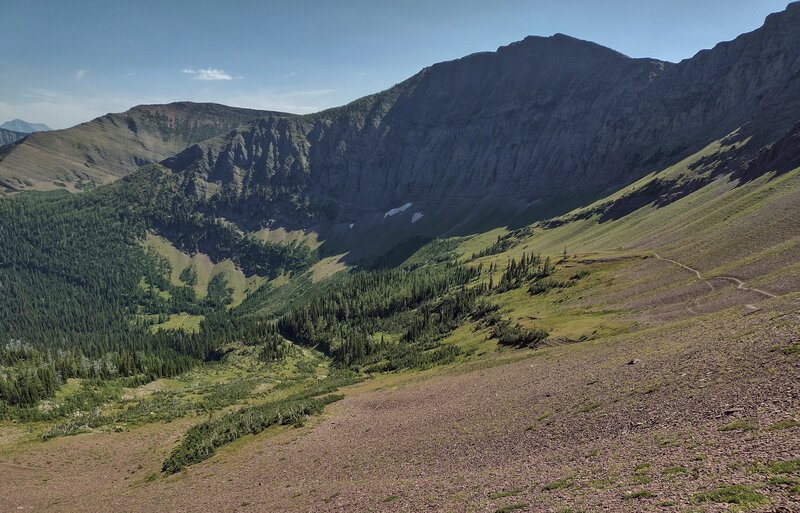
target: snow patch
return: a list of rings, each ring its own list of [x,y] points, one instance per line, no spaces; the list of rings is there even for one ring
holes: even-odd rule
[[[415,223],[423,217],[423,213],[421,212],[417,212],[413,214],[411,221],[413,223]]]
[[[412,203],[408,202],[401,206],[396,208],[391,209],[384,214],[384,219],[388,217],[390,217],[403,212],[412,206]]]
[[[354,223],[350,223],[349,225],[349,229],[351,229],[352,230],[354,226]]]

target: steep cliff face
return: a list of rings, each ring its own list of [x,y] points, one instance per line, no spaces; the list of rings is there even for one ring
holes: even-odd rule
[[[8,145],[21,139],[28,135],[27,133],[19,132],[11,130],[0,128],[0,146]]]
[[[489,52],[431,66],[387,91],[315,115],[264,119],[218,138],[196,145],[163,163],[187,178],[188,187],[206,196],[217,196],[217,205],[230,215],[266,225],[275,220],[302,224],[304,218],[319,224],[364,224],[363,219],[384,220],[389,209],[411,203],[404,217],[436,211],[439,224],[418,215],[415,230],[438,234],[466,216],[484,217],[494,210],[514,212],[549,204],[548,215],[558,212],[673,163],[739,128],[741,137],[753,137],[753,152],[775,140],[800,119],[800,3],[791,4],[787,10],[769,17],[762,28],[676,64],[647,59],[632,59],[604,47],[562,35],[535,37]]]
[[[621,111],[615,107],[620,98],[633,98],[664,70],[664,63],[651,60],[635,60],[593,44],[558,35],[548,38],[530,38],[492,53],[479,54],[430,67],[372,102],[363,120],[351,115],[318,124],[312,136],[311,173],[320,186],[337,198],[347,198],[360,208],[381,208],[402,201],[439,202],[446,196],[464,201],[473,201],[489,195],[502,195],[506,200],[522,206],[582,176],[587,187],[601,187],[616,180],[610,163],[617,160],[613,126],[618,124]]]
[[[143,164],[159,161],[197,142],[228,132],[243,123],[268,115],[284,115],[276,112],[234,108],[213,104],[200,104],[183,102],[164,105],[141,105],[123,113],[106,115],[68,129],[33,133],[24,140],[0,153],[0,190],[47,189],[62,187],[73,189],[93,184],[107,183],[127,174]]]
[[[190,170],[204,180],[223,185],[234,179],[246,195],[251,184],[305,183],[312,205],[337,210],[343,219],[408,201],[435,203],[444,200],[473,201],[494,193],[521,207],[578,179],[588,188],[600,190],[621,179],[618,162],[629,157],[618,153],[625,111],[617,106],[621,100],[633,101],[668,65],[650,59],[631,59],[609,49],[560,35],[548,38],[532,37],[490,53],[483,53],[432,66],[389,90],[319,114],[288,119],[265,119],[247,128],[202,144],[166,162],[174,170]]]

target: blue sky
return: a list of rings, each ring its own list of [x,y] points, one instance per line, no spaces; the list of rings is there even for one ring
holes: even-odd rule
[[[768,13],[784,9],[788,0],[464,0],[460,1],[422,0],[257,1],[99,0],[0,0],[0,122],[17,117],[61,129],[109,112],[119,112],[138,104],[190,100],[305,113],[341,104],[395,84],[432,63],[498,47],[531,35],[549,35],[559,32],[600,43],[632,56],[678,61],[722,41],[759,27]]]

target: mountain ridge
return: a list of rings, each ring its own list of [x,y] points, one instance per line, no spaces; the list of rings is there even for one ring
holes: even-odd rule
[[[39,131],[47,131],[52,130],[48,125],[41,123],[30,123],[17,118],[3,123],[0,127],[0,129],[4,129],[24,133],[31,133]]]
[[[0,190],[13,191],[28,189],[43,189],[66,188],[73,191],[113,181],[147,163],[158,161],[179,151],[189,145],[228,131],[249,120],[271,115],[284,116],[288,113],[238,108],[211,103],[176,102],[162,105],[139,105],[121,113],[110,113],[67,129],[35,133],[0,153]]]

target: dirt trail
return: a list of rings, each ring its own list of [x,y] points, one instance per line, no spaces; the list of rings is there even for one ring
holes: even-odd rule
[[[771,293],[760,289],[752,288],[747,287],[742,281],[736,278],[727,276],[719,276],[715,279],[723,279],[731,281],[737,284],[737,288],[741,290],[755,292],[768,297],[773,298],[778,296]]]
[[[717,276],[709,278],[704,278],[698,270],[675,260],[661,257],[658,253],[653,252],[653,255],[659,260],[669,262],[679,266],[693,273],[701,280],[707,284],[711,291],[715,291],[715,288],[709,280],[719,279],[731,281],[737,285],[737,289],[757,293],[769,298],[774,298],[778,296],[771,293],[760,289],[747,287],[744,282],[736,278],[728,276]]]

